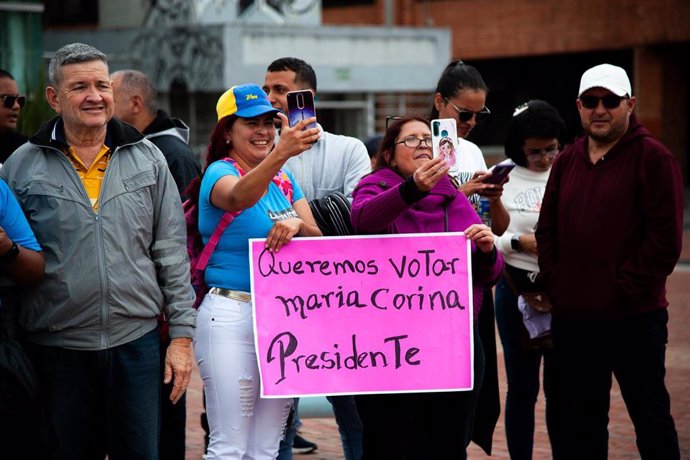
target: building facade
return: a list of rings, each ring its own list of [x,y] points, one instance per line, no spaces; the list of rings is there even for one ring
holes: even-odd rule
[[[383,129],[386,114],[398,114],[399,108],[415,105],[426,108],[436,80],[450,58],[451,40],[449,29],[440,28],[328,25],[321,25],[322,3],[314,0],[158,0],[154,1],[128,0],[110,1],[66,0],[58,7],[46,2],[45,50],[47,55],[67,43],[79,41],[91,44],[108,55],[111,70],[133,68],[141,70],[151,77],[159,91],[162,106],[190,124],[194,149],[201,153],[215,122],[215,103],[219,95],[232,85],[252,82],[262,85],[267,65],[276,58],[290,56],[302,58],[314,67],[318,80],[316,107],[318,119],[326,130],[363,138]]]
[[[624,67],[630,76],[638,101],[636,112],[639,120],[677,156],[687,178],[690,171],[690,44],[690,1],[684,0],[525,0],[323,0],[323,24],[375,25],[386,24],[407,27],[433,27],[450,28],[452,36],[452,59],[462,59],[478,68],[490,89],[487,105],[492,109],[492,120],[471,135],[482,146],[502,144],[513,108],[529,99],[540,98],[549,101],[561,111],[573,135],[579,133],[579,120],[575,107],[579,79],[584,70],[599,63],[607,62]]]

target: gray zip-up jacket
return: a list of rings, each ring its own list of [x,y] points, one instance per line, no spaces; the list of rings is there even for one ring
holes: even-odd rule
[[[76,171],[63,151],[67,149],[62,128],[62,120],[58,117],[48,122],[3,165],[0,174],[16,195],[42,248],[46,263],[46,276],[37,288],[22,290],[20,322],[27,329],[29,341],[45,345],[84,350],[103,350],[133,341],[157,327],[157,317],[164,310],[169,321],[171,338],[193,336],[196,312],[192,307],[194,295],[189,276],[189,264],[186,248],[186,226],[178,191],[161,152],[132,127],[113,118],[108,124],[106,142],[113,153],[103,179],[96,212]]]

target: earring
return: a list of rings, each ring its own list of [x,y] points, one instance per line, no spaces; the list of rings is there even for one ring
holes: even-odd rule
[[[229,145],[230,144],[230,140],[228,137],[225,142],[225,143]]]

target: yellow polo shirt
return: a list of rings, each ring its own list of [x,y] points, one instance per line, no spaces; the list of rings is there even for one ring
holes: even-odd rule
[[[76,155],[74,150],[70,145],[67,156],[76,170],[85,188],[92,205],[94,211],[98,211],[98,199],[100,190],[107,166],[111,157],[111,150],[104,144],[91,165],[88,169],[81,160]]]

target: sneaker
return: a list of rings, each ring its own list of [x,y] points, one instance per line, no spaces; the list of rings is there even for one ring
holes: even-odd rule
[[[305,439],[298,434],[296,434],[293,442],[292,449],[292,454],[305,454],[310,453],[314,451],[318,448],[317,444],[316,444]]]

